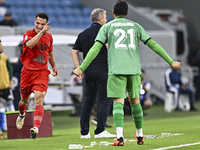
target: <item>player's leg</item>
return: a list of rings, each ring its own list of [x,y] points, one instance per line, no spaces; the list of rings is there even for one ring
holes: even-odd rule
[[[26,113],[26,109],[27,109],[30,98],[30,95],[32,91],[32,85],[30,84],[31,82],[32,76],[32,72],[28,71],[25,67],[23,67],[21,73],[20,89],[21,99],[19,102],[18,106],[19,110],[19,116],[17,117],[16,124],[17,129],[21,129],[23,126]]]
[[[39,131],[39,128],[41,124],[43,118],[44,112],[43,106],[44,98],[46,93],[45,91],[43,92],[38,91],[34,90],[35,98],[34,97],[35,105],[34,120],[34,124],[33,128],[30,129],[31,136],[34,140],[35,139]]]
[[[33,90],[35,95],[34,98],[35,105],[34,120],[34,124],[33,128],[30,129],[30,133],[32,138],[34,139],[36,138],[39,131],[39,128],[41,124],[43,118],[44,112],[43,104],[44,102],[44,98],[46,94],[48,86],[49,78],[50,71],[48,70],[41,70],[39,71],[34,71],[32,77],[33,75],[33,79],[34,83],[32,88],[32,92]]]
[[[143,128],[143,112],[140,102],[139,97],[135,98],[131,98],[129,95],[129,100],[131,108],[131,112],[133,119],[135,123],[136,129],[136,136],[135,134],[137,141],[137,143],[140,145],[142,145],[144,141]]]
[[[21,129],[23,126],[25,118],[26,112],[27,106],[28,108],[28,103],[30,99],[30,94],[28,97],[25,98],[24,99],[22,95],[21,98],[21,99],[18,105],[19,109],[19,114],[16,121],[16,125],[17,129]]]
[[[20,115],[25,115],[26,110],[28,106],[29,100],[30,102],[30,96],[32,95],[27,96],[29,97],[23,98],[21,95],[21,99],[18,106],[19,108]]]
[[[21,75],[20,88],[19,86],[20,90],[21,100],[19,102],[18,106],[20,115],[25,115],[26,108],[28,107],[28,103],[30,99],[30,95],[32,91],[31,90],[31,84],[30,86],[31,80],[30,82],[31,78],[32,75],[30,71],[28,71],[24,66],[21,71]]]
[[[129,101],[131,108],[131,112],[133,119],[135,123],[136,129],[136,135],[137,143],[140,145],[142,145],[144,141],[143,130],[143,111],[140,102],[139,94],[140,94],[141,76],[139,75],[130,75],[132,76],[128,76],[127,89],[127,90],[129,94]]]
[[[123,128],[124,114],[124,109],[123,111],[124,105],[124,98],[113,98],[113,118],[116,129],[117,136],[117,140],[115,140],[113,146],[123,146],[124,144]]]
[[[123,129],[124,113],[123,109],[124,105],[124,98],[126,98],[126,92],[125,94],[126,88],[126,86],[127,80],[125,75],[115,75],[117,76],[112,75],[108,77],[107,88],[107,95],[113,99],[113,118],[116,130],[117,136],[117,140],[115,140],[113,146],[123,146],[124,144]]]

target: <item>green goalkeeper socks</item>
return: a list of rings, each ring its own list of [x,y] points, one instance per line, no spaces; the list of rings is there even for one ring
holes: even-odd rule
[[[131,107],[131,111],[133,119],[135,123],[136,129],[140,129],[143,128],[143,111],[140,103],[139,103],[135,105],[130,105]]]
[[[113,104],[113,118],[115,126],[116,127],[122,127],[123,129],[124,114],[124,110],[123,109],[124,105],[122,103],[118,102],[115,102],[117,103]]]

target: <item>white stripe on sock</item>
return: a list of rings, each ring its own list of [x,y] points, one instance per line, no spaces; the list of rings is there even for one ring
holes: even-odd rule
[[[42,121],[42,117],[40,116],[36,116],[35,115],[34,120],[37,120]]]

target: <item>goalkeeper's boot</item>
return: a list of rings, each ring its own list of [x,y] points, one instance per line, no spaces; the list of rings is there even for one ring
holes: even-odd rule
[[[143,134],[143,137],[136,137],[137,143],[139,145],[143,145],[145,136]]]
[[[123,137],[118,138],[120,139],[114,140],[114,144],[113,142],[112,146],[124,146],[124,141]]]
[[[24,115],[19,114],[18,118],[17,116],[16,125],[17,129],[21,129],[23,126],[26,113],[26,111]]]
[[[38,129],[35,127],[34,127],[30,129],[31,138],[34,139],[36,138],[38,133]]]

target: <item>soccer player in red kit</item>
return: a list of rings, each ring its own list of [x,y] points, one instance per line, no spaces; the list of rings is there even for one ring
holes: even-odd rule
[[[21,96],[21,100],[19,103],[19,116],[17,117],[16,124],[17,129],[21,129],[23,126],[26,113],[26,109],[28,105],[30,98],[31,93],[34,92],[35,97],[34,102],[35,100],[34,124],[34,127],[30,129],[31,138],[35,139],[39,131],[39,128],[41,124],[44,112],[43,107],[44,98],[47,91],[50,71],[48,69],[48,60],[53,70],[53,76],[58,77],[59,73],[56,67],[54,55],[52,51],[53,49],[53,39],[51,34],[47,32],[52,26],[49,26],[48,17],[47,13],[41,12],[35,16],[37,17],[34,22],[35,28],[24,33],[23,38],[23,52],[20,58],[23,66],[21,73],[20,92]]]

